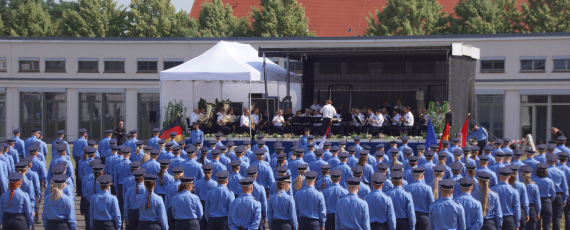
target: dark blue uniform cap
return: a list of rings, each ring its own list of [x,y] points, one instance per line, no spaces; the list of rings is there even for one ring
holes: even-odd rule
[[[146,172],[146,169],[142,168],[140,169],[138,169],[132,172],[132,173],[135,178],[139,178],[143,176]]]
[[[97,182],[98,182],[102,185],[106,185],[111,183],[113,179],[113,177],[111,175],[107,174],[100,176],[97,178]]]
[[[130,153],[132,150],[132,148],[128,146],[122,146],[121,148],[121,152],[124,153]]]
[[[403,141],[408,141],[409,140],[409,136],[404,135],[404,137],[403,135],[400,139]]]
[[[512,170],[510,168],[504,167],[502,168],[500,168],[496,171],[498,171],[499,175],[506,176],[510,176],[508,175],[512,174]]]
[[[454,161],[456,162],[452,162],[449,167],[450,167],[452,171],[457,171],[455,172],[462,170],[463,166],[460,162]]]
[[[172,137],[177,135],[179,133],[175,132],[171,132],[170,135]]]
[[[360,183],[362,180],[358,177],[353,177],[346,179],[346,180],[349,186],[356,186],[360,185]]]
[[[13,143],[16,141],[13,139],[7,139],[6,141],[9,143]],[[60,139],[60,140],[64,141],[61,139]]]
[[[249,175],[254,175],[258,173],[259,169],[257,166],[251,166],[244,171]]]
[[[343,159],[344,158],[348,158],[349,154],[346,152],[341,152],[343,153],[339,153],[338,156],[339,158]]]
[[[415,148],[418,150],[425,150],[426,148],[426,146],[422,144],[420,145],[419,145]]]
[[[67,168],[65,166],[59,165],[57,165],[52,168],[52,173],[55,174],[63,174]],[[16,165],[16,168],[18,168],[18,165]]]
[[[308,168],[308,164],[300,164],[302,165],[298,165],[296,166],[297,170],[306,170]]]
[[[86,153],[90,155],[91,155],[95,154],[96,150],[94,147],[88,146],[87,146],[84,151]]]
[[[437,166],[433,166],[432,169],[435,172],[444,172],[446,170],[446,166],[442,165],[435,165]]]
[[[222,134],[220,133],[216,133],[215,136],[217,138],[222,137]],[[172,136],[172,133],[171,134]]]
[[[363,149],[369,150],[372,148],[368,145],[364,145],[366,144],[362,145]]]
[[[509,152],[504,152],[504,156],[507,157],[512,157],[513,155],[513,153]]]
[[[21,131],[21,129],[19,128],[15,129],[14,128],[13,133],[20,133]]]
[[[367,156],[369,154],[369,150],[363,150],[359,152],[359,157],[363,156]]]
[[[68,176],[64,174],[57,174],[59,175],[54,175],[52,178],[52,180],[55,182],[53,183],[61,184],[66,182],[69,177],[70,176]]]
[[[316,179],[316,178],[318,175],[319,174],[315,171],[310,171],[304,174],[304,175],[306,179]]]
[[[39,148],[38,146],[30,146],[29,148],[28,146],[28,151],[31,152],[36,152],[40,149]]]
[[[251,143],[251,141],[247,140],[243,142],[243,145],[250,145]]]
[[[437,151],[439,149],[439,145],[437,144],[434,144],[430,145],[430,150],[435,151]]]
[[[213,165],[211,164],[206,164],[202,166],[203,173],[204,172],[209,172],[213,170]]]
[[[480,161],[488,161],[489,159],[489,157],[484,155],[482,155],[478,157]]]
[[[414,174],[421,174],[425,172],[426,168],[422,167],[414,167],[416,168],[412,168],[411,170],[413,173]]]
[[[459,138],[452,138],[452,140],[450,140],[454,143],[457,143],[461,141],[461,139]]]
[[[160,150],[156,149],[152,149],[151,151],[150,149],[150,155],[151,155],[155,156],[160,154]]]
[[[265,145],[266,141],[265,143],[265,140],[259,140],[256,142],[258,146],[263,145]]]
[[[173,174],[179,174],[184,172],[185,168],[182,166],[177,166],[172,169]]]
[[[247,177],[238,181],[239,182],[241,186],[245,186],[252,185],[254,183],[255,179],[250,177]]]
[[[186,184],[195,182],[194,181],[194,177],[183,177],[181,178],[180,179],[181,183]]]
[[[196,140],[195,143],[196,141],[196,145],[200,145],[204,142],[201,140]]]
[[[567,159],[569,157],[569,153],[565,152],[559,152],[558,155],[559,158],[562,159]]]
[[[356,150],[356,147],[352,146],[350,146],[345,149],[349,152],[356,152],[357,148]]]
[[[554,150],[556,147],[556,145],[554,144],[548,144],[547,146],[547,150]]]
[[[245,151],[245,147],[243,146],[237,146],[234,150],[234,152],[239,153],[243,153]]]
[[[275,146],[276,151],[283,151],[286,149],[284,147],[280,146],[276,147]]]
[[[471,149],[471,151],[479,151],[480,149],[480,147],[476,146],[472,146]]]
[[[331,165],[327,164],[323,165],[321,165],[320,168],[322,171],[329,171],[332,167]]]
[[[161,166],[165,165],[169,165],[170,164],[170,160],[168,159],[162,159],[160,160],[159,161],[159,162]]]
[[[282,143],[280,142],[275,142],[273,146],[276,147],[282,147]]]
[[[214,156],[220,155],[221,154],[221,150],[219,149],[215,149],[211,151],[211,155]]]
[[[391,140],[390,142],[389,140],[389,144],[395,144],[399,143],[395,140]]]
[[[236,167],[241,165],[241,160],[234,160],[232,161],[231,161],[229,165],[232,167]]]
[[[340,148],[339,146],[335,146],[331,147],[331,150],[329,151],[333,152],[337,152],[341,149]]]
[[[529,148],[528,147],[525,151],[525,153],[530,154],[534,154],[535,152],[535,151]]]
[[[473,185],[475,182],[475,180],[469,177],[464,177],[466,178],[462,178],[458,180],[458,184],[459,183],[461,187],[469,188],[469,187],[473,186]]]
[[[315,144],[313,143],[308,143],[307,146],[309,148],[311,148],[315,146]]]
[[[221,179],[225,179],[229,177],[230,173],[231,172],[225,171],[219,171],[221,172],[217,172],[216,175],[216,176],[218,180]]]
[[[97,143],[93,140],[89,140],[88,142],[88,146],[95,146]]]
[[[547,155],[546,153],[546,158],[548,162],[555,162],[559,160],[559,156],[556,154],[552,153],[548,153]]]
[[[141,166],[142,164],[142,162],[140,161],[135,161],[133,162],[132,162],[128,165],[132,168],[137,168]]]
[[[137,133],[137,130],[135,129],[129,131],[130,134],[134,134]]]
[[[59,139],[55,140],[56,145],[57,144],[60,144],[64,142],[64,140],[62,139]]]
[[[147,173],[142,177],[144,177],[144,181],[157,181],[155,180],[159,177],[158,176],[154,174]]]
[[[375,153],[375,156],[378,157],[383,157],[385,154],[385,152],[381,150],[377,150]]]
[[[81,134],[82,133],[86,133],[87,131],[87,129],[83,128],[82,128],[77,131]]]
[[[92,167],[93,172],[99,172],[104,170],[105,166],[104,164],[97,164]]]
[[[471,147],[467,146],[466,146],[462,148],[463,153],[464,152],[468,152],[472,151]]]
[[[457,182],[455,180],[449,179],[444,179],[439,182],[439,183],[442,189],[446,190],[453,189]]]
[[[345,145],[348,143],[345,141],[339,141],[339,143],[338,141],[339,145]]]
[[[392,169],[393,173],[395,171],[403,171],[404,167],[403,165],[398,164],[393,166],[392,165]]]
[[[435,152],[431,150],[426,150],[424,153],[424,157],[432,158],[435,154]]]
[[[473,164],[466,164],[465,166],[467,170],[476,170],[477,166]]]
[[[329,142],[325,142],[324,145],[326,147],[331,146],[331,143]]]
[[[156,142],[159,144],[164,144],[166,141],[162,139],[161,139]]]
[[[323,149],[318,149],[314,151],[315,156],[317,156],[318,157],[323,155],[324,151]]]
[[[287,157],[287,154],[283,153],[281,154],[279,154],[275,157],[279,160],[288,158]]]
[[[385,145],[383,144],[380,144],[376,145],[377,150],[379,148],[384,148]]]
[[[508,143],[512,140],[508,138],[504,138],[502,139],[503,143]]]
[[[23,160],[15,164],[15,168],[18,169],[20,169],[27,168],[29,164],[29,161],[25,161]]]
[[[443,151],[437,153],[439,159],[440,158],[446,158],[447,156],[447,152]]]
[[[147,146],[149,145],[143,147],[144,152],[145,151],[149,151],[153,149],[153,147],[151,146]]]
[[[390,152],[392,155],[397,154],[400,152],[399,149],[393,148],[395,149],[390,149]]]
[[[456,156],[462,156],[464,152],[464,151],[460,149],[456,149],[453,151],[453,155]]]
[[[501,139],[497,139],[499,138],[495,139],[493,143],[498,145],[503,144],[503,140]]]
[[[208,152],[209,150],[209,148],[205,146],[204,146],[200,148],[200,151],[203,152]]]
[[[57,163],[56,166],[62,166],[67,168],[67,163],[69,162],[65,161],[64,161]]]
[[[112,129],[108,129],[104,131],[106,134],[111,133],[114,131]]]
[[[409,155],[413,154],[413,150],[411,149],[404,149],[403,152],[405,155]]]
[[[477,178],[483,180],[490,180],[488,179],[492,178],[492,175],[491,174],[483,171],[477,171],[476,174]]]
[[[89,166],[92,167],[98,164],[101,164],[101,160],[99,159],[93,159],[95,160],[91,160],[89,163]]]
[[[355,141],[360,141],[361,139],[361,137],[359,136],[357,136],[352,139]]]
[[[231,141],[229,142],[227,142],[225,146],[230,147],[231,147],[235,146],[235,142]]]
[[[159,128],[156,128],[152,129],[153,134],[154,133],[157,133],[161,131]]]
[[[172,147],[172,151],[180,151],[181,150],[181,146],[180,145]]]
[[[505,166],[509,168],[513,171],[513,173],[518,171],[520,168],[520,166],[515,164],[512,164]]]
[[[137,145],[143,145],[144,143],[144,141],[140,140],[134,143]]]
[[[544,144],[540,144],[535,147],[539,150],[545,150],[547,146]]]
[[[412,156],[407,158],[410,163],[413,163],[418,161],[419,159],[420,158],[416,156]]]
[[[558,142],[563,142],[567,140],[568,139],[564,136],[561,136],[557,137],[557,139]]]
[[[402,172],[396,171],[398,172],[394,172],[390,174],[391,179],[394,180],[400,180],[404,177],[404,173]]]
[[[355,166],[351,168],[351,170],[354,176],[358,176],[362,174],[364,170],[364,167],[363,167],[359,165],[355,165]]]
[[[260,134],[255,137],[258,139],[262,139],[266,137],[262,134]]]
[[[440,142],[443,144],[441,145],[446,146],[450,144],[450,142],[446,140],[444,140]]]
[[[22,159],[23,160],[29,162],[33,162],[34,158],[33,156],[29,156]]]
[[[544,163],[539,163],[535,165],[535,166],[537,170],[546,170],[548,168],[548,164]]]
[[[291,182],[291,179],[289,175],[284,175],[286,176],[281,176],[277,178],[277,182]]]
[[[531,166],[527,165],[522,165],[524,166],[520,167],[520,171],[523,173],[528,173],[526,174],[533,172],[534,169]]]
[[[343,172],[342,170],[338,169],[334,169],[332,170],[331,170],[330,174],[331,178],[338,178],[342,176]]]
[[[209,143],[212,147],[212,145],[216,145],[218,142],[216,140],[213,140],[209,141]]]
[[[276,167],[276,171],[279,173],[285,173],[290,169],[286,166],[283,165],[281,166]]]
[[[11,173],[8,177],[8,180],[11,182],[17,182],[19,181],[23,178],[23,174],[22,174],[18,172],[13,172],[15,173]]]
[[[524,153],[520,150],[517,149],[513,150],[513,155],[516,156],[522,156],[523,154]]]
[[[300,155],[300,154],[304,153],[304,149],[300,148],[299,148],[295,149],[295,151],[296,155]]]
[[[258,149],[255,151],[255,155],[265,155],[265,153],[266,153],[264,149]]]
[[[377,172],[377,173],[372,174],[370,179],[374,185],[382,185],[387,179],[386,175],[385,175],[382,173]]]
[[[57,148],[56,146],[57,152],[62,152],[67,151],[67,147],[69,146],[60,144],[59,146],[58,144]]]
[[[379,163],[376,165],[379,171],[386,171],[389,167],[390,166],[386,163]]]
[[[175,145],[173,143],[169,142],[165,144],[165,147],[168,149],[173,147]]]
[[[55,133],[58,135],[64,135],[65,134],[65,130],[59,130]]]

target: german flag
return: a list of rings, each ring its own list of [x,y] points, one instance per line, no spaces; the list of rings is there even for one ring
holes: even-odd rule
[[[449,123],[446,123],[446,124],[443,135],[442,136],[440,140],[438,152],[442,150],[442,141],[444,140],[449,141],[449,132],[450,126],[449,128]]]
[[[160,133],[159,138],[165,140],[168,144],[172,139],[170,134],[174,132],[177,134],[174,139],[178,142],[179,141],[184,139],[183,135],[182,134],[182,129],[180,119],[180,117],[178,117],[168,126],[160,131]]]

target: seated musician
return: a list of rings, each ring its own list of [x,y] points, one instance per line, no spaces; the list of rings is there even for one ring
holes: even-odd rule
[[[291,130],[294,135],[302,135],[303,132],[303,128],[301,124],[297,122],[291,124]],[[299,112],[298,110],[294,116],[295,117],[300,117],[302,116],[302,112],[300,109]]]
[[[240,131],[249,135],[251,130],[251,138],[252,137],[255,137],[256,133],[256,131],[251,129],[251,123],[252,125],[250,118],[250,110],[246,108],[244,111],[243,115],[240,118]]]
[[[320,129],[322,125],[323,124],[319,121],[314,123],[313,122],[311,133],[314,135],[316,135],[320,133]],[[311,117],[322,117],[322,115],[318,113],[320,112],[316,110],[313,110]]]
[[[308,107],[307,109],[306,107],[305,112],[303,115],[302,113],[302,117],[311,117],[312,114],[310,109]]]
[[[284,126],[285,121],[282,115],[283,115],[283,111],[282,110],[278,110],[276,115],[274,116],[272,121],[273,127],[273,131],[274,133],[278,133],[279,135],[283,135],[284,133],[284,129],[283,124]]]
[[[383,128],[383,133],[388,134],[390,133],[386,133],[390,130],[391,120],[391,118],[389,113],[387,109],[388,108],[382,108],[381,114],[383,115],[384,120],[382,130]]]
[[[334,116],[334,119],[335,117],[336,121],[333,120],[331,128],[331,131],[333,135],[336,134],[340,134],[341,124],[341,114],[340,110],[337,110],[337,112]]]
[[[394,109],[393,111],[393,115],[391,119],[392,120],[391,127],[391,135],[399,135],[399,129],[401,124],[402,124],[401,120],[400,109]]]
[[[426,109],[424,108],[423,107],[420,111],[419,118],[419,130],[427,130],[427,126],[429,118],[429,116]]]
[[[223,108],[221,108],[219,112],[218,119],[217,117],[218,130],[222,132],[225,135],[229,135],[231,130],[230,129],[224,121],[223,119],[225,114],[225,109]]]
[[[259,108],[255,108],[253,112],[254,112],[252,116],[253,121],[255,128],[255,130],[259,131],[260,129],[259,124],[261,117],[260,113],[259,112]]]
[[[382,132],[382,128],[384,121],[384,117],[381,113],[381,109],[377,109],[375,114],[371,114],[369,117],[370,123],[371,126],[368,129],[368,133],[374,135],[378,135],[376,134]]]
[[[400,128],[400,131],[403,132],[409,132],[412,128],[414,124],[414,117],[412,113],[411,114],[411,110],[410,106],[405,106],[403,110],[403,114],[401,118],[400,118],[402,125]]]
[[[351,115],[353,116],[350,131],[351,133],[355,133],[360,134],[362,129],[362,121],[363,123],[365,119],[363,114],[360,113],[360,109],[355,109],[355,112]],[[356,119],[357,116],[360,119]]]

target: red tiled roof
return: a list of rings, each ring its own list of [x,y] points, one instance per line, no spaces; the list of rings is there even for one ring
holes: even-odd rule
[[[309,19],[310,30],[315,32],[317,36],[324,37],[334,37],[362,35],[368,26],[366,19],[369,13],[375,14],[376,9],[381,10],[385,5],[386,0],[297,0],[305,9],[306,15]],[[233,14],[238,17],[245,16],[251,11],[250,6],[259,6],[259,0],[223,0],[224,4],[230,4],[233,8]],[[195,0],[189,17],[198,18],[202,3],[209,0]],[[443,10],[449,12],[453,12],[453,6],[460,0],[438,0],[440,4],[444,6]]]

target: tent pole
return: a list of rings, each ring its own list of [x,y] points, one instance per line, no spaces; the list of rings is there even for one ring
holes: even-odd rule
[[[287,54],[286,59],[286,69],[287,73],[286,92],[286,99],[285,101],[287,102],[285,106],[286,113],[287,111],[288,113],[288,108],[292,108],[291,98],[290,93],[290,58],[289,54]]]
[[[253,118],[252,119],[251,107],[252,109],[251,104],[251,77],[250,75],[249,84],[249,106],[248,108],[250,109],[250,113],[249,117],[250,121],[250,130],[249,128],[250,139],[253,139],[252,135],[252,131],[251,122]],[[243,114],[242,115],[243,117]]]
[[[265,53],[266,52],[262,51],[263,55],[263,61],[264,79],[265,90],[266,108],[266,115],[268,120],[267,127],[267,134],[269,134],[269,121],[270,117],[269,110],[268,91],[267,81],[268,81],[267,77],[266,64],[266,58]]]

